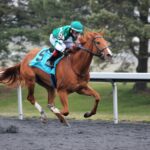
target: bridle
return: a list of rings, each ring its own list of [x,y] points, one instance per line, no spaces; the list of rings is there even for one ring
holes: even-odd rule
[[[91,40],[86,42],[91,42],[92,43],[91,46],[92,44],[91,48],[87,48],[83,46],[79,43],[78,44],[76,47],[79,51],[82,50],[91,54],[91,55],[99,57],[103,59],[102,56],[104,55],[102,54],[105,49],[109,47],[108,46],[101,48],[98,47],[96,41],[94,41],[98,38],[104,38],[101,36],[97,36],[92,39],[93,40],[89,39]],[[72,68],[76,75],[80,76],[81,77],[86,77],[84,76],[88,75],[88,73],[82,74],[84,73],[81,74],[79,73],[75,70],[74,70],[73,66]],[[92,52],[93,46],[95,46],[97,50],[97,52],[93,52],[93,50]],[[72,62],[70,61],[69,60],[70,57],[67,57],[68,59],[69,62]]]
[[[80,49],[85,51],[95,56],[101,57],[103,54],[102,54],[105,49],[109,47],[108,46],[101,48],[98,47],[95,40],[98,38],[104,38],[101,36],[97,36],[93,38],[91,42],[92,42],[92,45],[95,45],[96,49],[97,47],[97,52],[91,52],[93,51],[89,48],[86,48],[81,45],[78,46],[79,49],[80,47]]]

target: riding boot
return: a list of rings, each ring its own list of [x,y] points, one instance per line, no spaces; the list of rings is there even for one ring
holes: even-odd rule
[[[51,57],[48,59],[46,64],[51,67],[53,67],[54,66],[54,62],[57,58],[58,53],[57,50],[54,50]]]

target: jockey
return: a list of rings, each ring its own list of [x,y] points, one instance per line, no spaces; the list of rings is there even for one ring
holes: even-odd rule
[[[69,25],[64,26],[54,29],[50,35],[50,39],[49,37],[50,42],[54,48],[54,50],[51,57],[48,59],[47,64],[48,65],[52,67],[54,62],[58,57],[62,56],[62,54],[65,54],[65,50],[68,49],[72,49],[75,44],[75,42],[78,38],[83,32],[83,25],[78,21],[74,21]]]

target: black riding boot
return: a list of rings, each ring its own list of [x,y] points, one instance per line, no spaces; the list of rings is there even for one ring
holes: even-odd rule
[[[54,65],[54,62],[57,58],[56,57],[52,55],[49,59],[48,59],[46,64],[51,67],[55,66]]]
[[[52,56],[48,59],[46,64],[50,66],[51,67],[55,66],[54,65],[55,60],[62,56],[62,53],[56,50],[54,50]]]

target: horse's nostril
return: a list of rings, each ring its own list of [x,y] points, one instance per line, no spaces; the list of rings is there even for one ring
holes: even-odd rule
[[[107,57],[112,57],[112,55],[111,54],[107,54]]]

